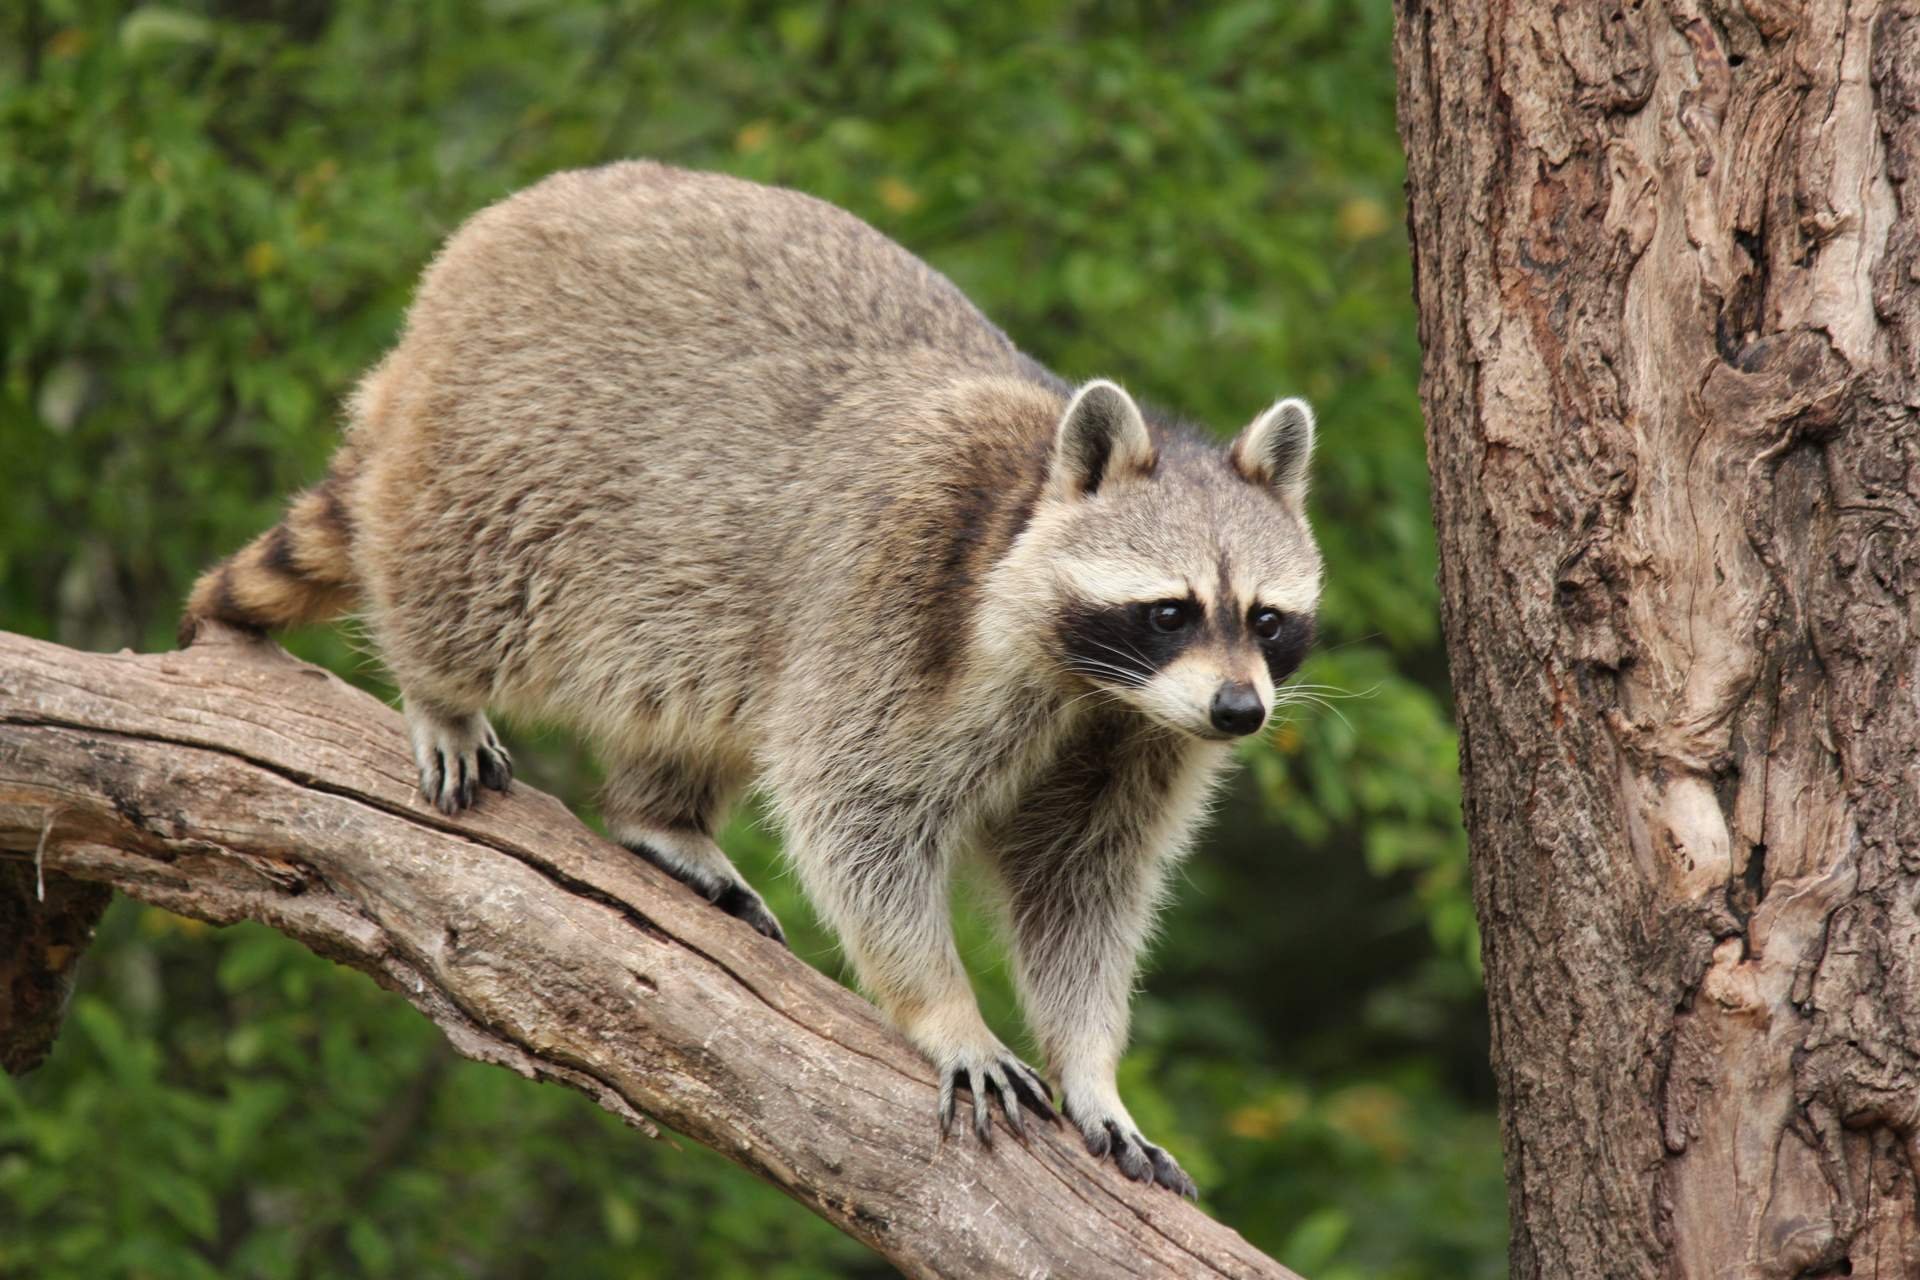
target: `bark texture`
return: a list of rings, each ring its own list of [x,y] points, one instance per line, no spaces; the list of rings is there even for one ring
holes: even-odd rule
[[[1027,1141],[938,1140],[932,1073],[868,1005],[638,859],[593,835],[555,800],[525,787],[452,820],[420,803],[400,718],[375,700],[269,646],[217,632],[181,654],[91,655],[0,633],[0,1052],[11,1070],[45,1051],[74,956],[98,914],[102,885],[212,923],[257,919],[396,990],[436,1022],[460,1053],[573,1087],[646,1130],[656,1119],[752,1170],[915,1276],[1291,1276],[1232,1232],[1167,1192],[1130,1183],[1063,1132],[1042,1127]],[[49,890],[44,904],[35,892],[36,852]]]
[[[50,881],[36,862],[0,861],[0,1071],[18,1075],[39,1066],[52,1047],[77,975],[78,963],[112,894],[106,887],[54,876]]]
[[[1441,4],[1398,0],[1397,49],[1443,591],[1504,1123],[1516,1276],[1911,1277],[1920,1274],[1915,1168],[1920,1121],[1920,633],[1920,483],[1914,426],[1920,379],[1920,5],[1911,0],[1494,0]]]

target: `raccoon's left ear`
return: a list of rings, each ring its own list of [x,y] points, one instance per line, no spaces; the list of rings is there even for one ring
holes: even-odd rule
[[[1263,412],[1232,444],[1229,455],[1236,470],[1249,481],[1271,487],[1290,505],[1300,506],[1306,491],[1309,465],[1315,437],[1315,420],[1310,406],[1301,399],[1287,397]]]
[[[1086,497],[1113,480],[1151,472],[1158,458],[1139,407],[1125,390],[1108,380],[1093,380],[1081,388],[1070,402],[1057,428],[1048,484],[1057,496],[1071,498]]]

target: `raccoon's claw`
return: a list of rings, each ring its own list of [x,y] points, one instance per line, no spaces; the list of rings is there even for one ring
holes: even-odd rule
[[[1155,1183],[1188,1199],[1197,1199],[1197,1188],[1193,1181],[1164,1150],[1149,1142],[1129,1124],[1109,1118],[1083,1119],[1067,1107],[1067,1118],[1080,1129],[1088,1152],[1097,1158],[1111,1158],[1125,1176],[1136,1182]]]
[[[1197,1187],[1190,1176],[1162,1149],[1149,1143],[1143,1143],[1153,1166],[1155,1182],[1189,1200],[1197,1200]]]
[[[479,786],[505,793],[511,784],[512,762],[483,715],[445,717],[408,707],[422,798],[449,817],[472,806]]]
[[[443,749],[436,749],[430,764],[422,767],[420,785],[422,796],[444,814],[451,816],[473,806],[479,786],[504,793],[510,790],[512,772],[511,758],[496,743],[491,746],[483,745],[470,752],[449,753]]]
[[[725,886],[716,894],[707,895],[715,906],[743,921],[763,935],[783,945],[788,945],[781,926],[756,893],[745,885],[737,882]]]
[[[1051,1090],[1037,1072],[1018,1059],[1004,1054],[995,1059],[949,1066],[943,1074],[939,1098],[939,1114],[942,1137],[949,1135],[955,1114],[957,1090],[965,1088],[972,1097],[973,1128],[981,1143],[992,1144],[991,1110],[988,1093],[998,1097],[1008,1127],[1024,1141],[1026,1134],[1022,1103],[1048,1122],[1058,1124],[1058,1117],[1049,1101]]]
[[[510,755],[489,733],[489,740],[477,750],[477,775],[480,786],[503,793],[510,792],[513,773],[513,767]]]

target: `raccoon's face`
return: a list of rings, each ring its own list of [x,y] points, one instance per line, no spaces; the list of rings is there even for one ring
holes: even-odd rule
[[[1047,567],[1051,651],[1064,670],[1132,706],[1162,725],[1202,738],[1221,740],[1257,732],[1275,706],[1276,690],[1300,665],[1312,640],[1322,565],[1304,515],[1305,484],[1314,431],[1312,412],[1299,400],[1283,400],[1258,418],[1226,451],[1172,437],[1156,447],[1134,402],[1116,385],[1097,381],[1080,390],[1061,422],[1043,511],[1036,514],[1032,565]]]

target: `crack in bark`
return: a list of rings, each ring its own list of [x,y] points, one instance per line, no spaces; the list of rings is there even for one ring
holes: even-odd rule
[[[105,729],[92,724],[39,717],[0,714],[0,724],[48,727],[212,751],[239,760],[314,791],[348,800],[482,846],[520,862],[573,896],[596,903],[620,915],[641,932],[683,948],[711,964],[774,1011],[809,1033],[822,1036],[822,1032],[801,1022],[770,998],[748,977],[686,939],[668,933],[626,901],[588,881],[574,877],[528,851],[486,837],[425,809],[393,804],[361,791],[330,785],[325,779],[237,751],[220,743],[166,735]],[[855,1045],[842,1045],[881,1067],[913,1079],[895,1063],[866,1055]]]

